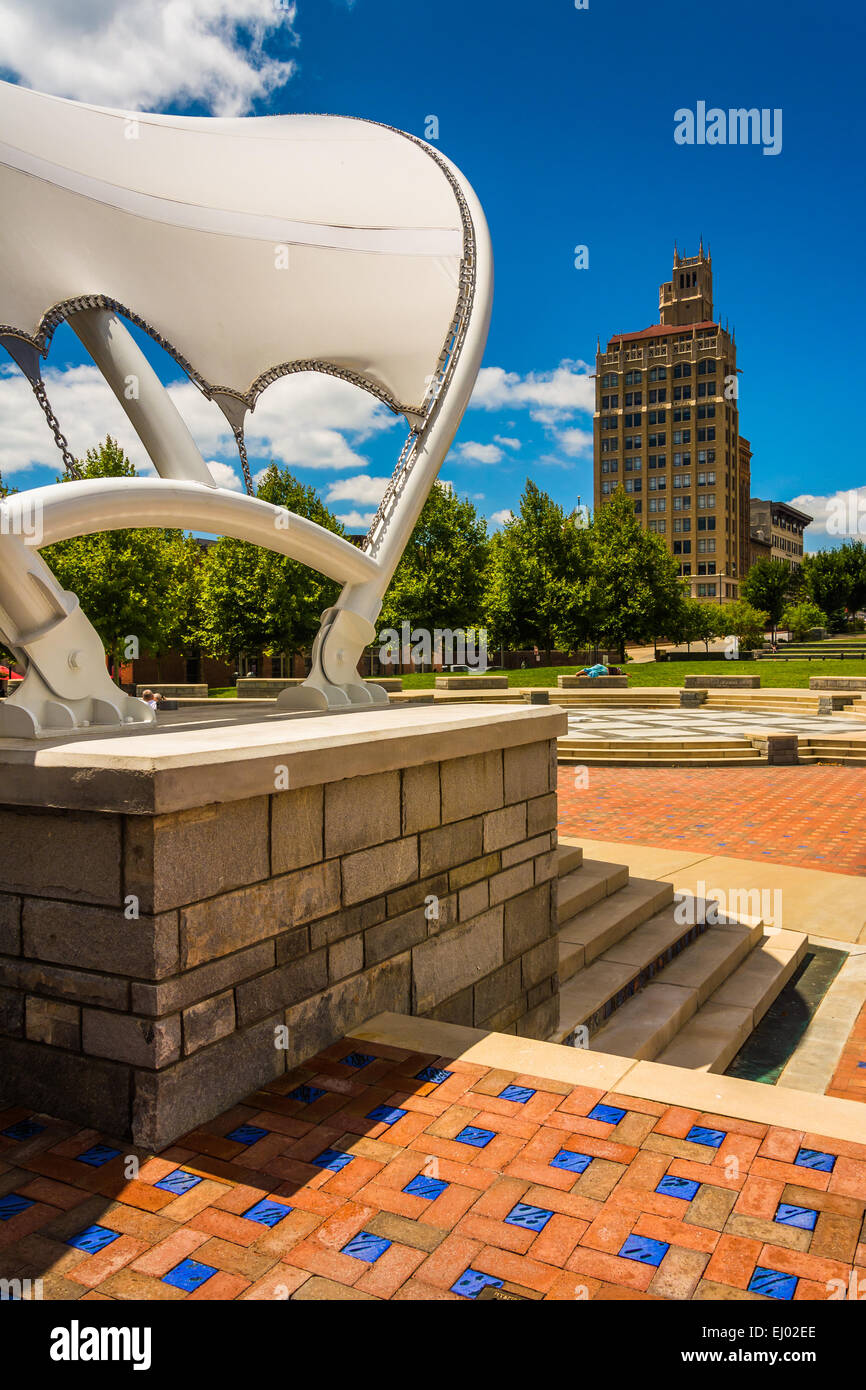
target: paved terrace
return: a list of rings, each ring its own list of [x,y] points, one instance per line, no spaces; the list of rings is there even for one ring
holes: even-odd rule
[[[822,1300],[847,1296],[853,1277],[866,1280],[866,1130],[861,1106],[838,1100],[395,1015],[383,1015],[156,1156],[138,1151],[139,1177],[124,1177],[129,1145],[21,1110],[0,1115],[0,1277],[43,1277],[46,1299],[299,1299],[436,1300],[517,1299]]]
[[[590,768],[587,786],[576,785],[574,768],[560,767],[558,790],[561,834],[586,839],[652,845],[833,871],[837,874],[866,875],[866,805],[863,770],[855,768],[825,767],[764,767],[738,769],[734,766],[718,769]]]

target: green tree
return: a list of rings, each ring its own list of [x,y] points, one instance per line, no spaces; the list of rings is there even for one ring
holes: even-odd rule
[[[767,613],[774,637],[785,605],[794,584],[793,573],[784,561],[763,559],[758,561],[751,567],[741,585],[741,596],[754,607]]]
[[[757,609],[744,598],[726,604],[719,610],[720,616],[721,635],[732,635],[737,637],[741,649],[747,651],[753,650],[762,645],[769,620],[768,612]]]
[[[437,482],[431,490],[387,591],[379,621],[380,631],[389,628],[399,631],[403,622],[429,631],[475,628],[482,619],[488,544],[486,520],[480,517],[471,501],[461,498],[449,488]]]
[[[584,588],[589,576],[589,528],[578,526],[569,515],[531,480],[527,480],[518,512],[490,541],[490,558],[486,576],[485,615],[495,643],[520,649],[537,645],[549,655],[558,643],[570,649],[587,635],[588,597]]]
[[[335,602],[340,586],[297,561],[231,537],[222,537],[206,551],[198,573],[199,598],[198,639],[204,650],[213,655],[237,654],[241,652],[292,653],[308,650],[318,630],[321,613]],[[271,464],[256,490],[259,498],[310,520],[340,535],[343,529],[312,487],[298,481],[289,471]]]
[[[850,587],[847,604],[852,617],[866,606],[866,547],[861,540],[845,541],[839,550],[844,567],[850,578]]]
[[[802,572],[803,583],[806,595],[827,615],[828,626],[837,631],[845,627],[846,611],[852,603],[852,577],[847,555],[843,554],[845,547],[839,549],[822,551],[804,557]]]
[[[677,640],[686,642],[688,651],[692,641],[703,641],[708,652],[710,640],[724,634],[720,632],[720,611],[717,605],[686,596],[683,602],[680,626],[675,635]]]
[[[795,604],[789,604],[783,611],[780,624],[782,628],[790,632],[795,641],[801,641],[806,639],[810,629],[824,627],[826,623],[826,614],[816,605],[808,600]]]
[[[129,650],[127,639],[136,638],[140,652],[155,652],[165,649],[166,633],[178,624],[175,571],[183,539],[180,530],[156,529],[106,531],[69,539],[44,548],[41,553],[61,585],[77,595],[82,608],[100,636],[114,671]],[[135,477],[135,469],[115,440],[108,436],[99,448],[89,450],[80,467],[82,478]]]
[[[616,644],[624,660],[626,641],[653,641],[677,631],[681,623],[685,591],[678,564],[658,535],[643,531],[635,515],[632,501],[621,487],[596,511],[587,532],[590,543],[589,609],[600,636]]]

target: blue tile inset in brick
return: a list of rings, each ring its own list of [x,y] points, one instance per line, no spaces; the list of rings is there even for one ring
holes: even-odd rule
[[[616,1125],[625,1117],[626,1111],[620,1108],[609,1106],[599,1103],[592,1108],[589,1113],[588,1118],[598,1121]]]
[[[352,1162],[353,1155],[333,1149],[327,1149],[310,1161],[315,1166],[337,1172]]]
[[[188,1292],[193,1292],[200,1287],[217,1272],[216,1268],[188,1258],[180,1263],[162,1278],[163,1282]]]
[[[835,1166],[836,1156],[820,1151],[801,1148],[794,1160],[795,1165],[801,1166],[820,1171],[831,1172]]]
[[[757,1266],[748,1285],[748,1291],[783,1300],[792,1300],[798,1281],[796,1276],[764,1267]]]
[[[340,1059],[341,1063],[355,1069],[362,1069],[377,1059],[374,1055],[359,1053],[361,1052],[352,1052]]]
[[[702,1126],[693,1126],[685,1137],[687,1141],[718,1149],[726,1137],[726,1132],[707,1128]]]
[[[619,1256],[649,1265],[658,1266],[670,1248],[669,1244],[647,1236],[640,1236],[633,1233],[625,1241],[619,1252]]]
[[[311,1104],[326,1094],[326,1090],[310,1085],[300,1085],[288,1094],[288,1099],[298,1101],[304,1104]]]
[[[529,1101],[536,1093],[535,1089],[513,1085],[508,1085],[500,1094],[499,1098],[523,1104]]]
[[[484,1148],[495,1136],[494,1132],[472,1126],[467,1126],[455,1136],[455,1141],[479,1148]]]
[[[774,1218],[774,1222],[808,1230],[815,1230],[818,1214],[816,1210],[784,1202],[779,1205]]]
[[[701,1183],[668,1174],[661,1179],[655,1190],[659,1194],[678,1198],[687,1201],[692,1201],[699,1189]]]
[[[368,1113],[366,1117],[385,1124],[389,1126],[394,1124],[408,1112],[399,1108],[381,1105],[376,1107]]]
[[[0,1198],[0,1221],[7,1221],[20,1214],[35,1205],[34,1201],[13,1192]]]
[[[245,1124],[238,1127],[224,1137],[228,1139],[249,1146],[256,1143],[270,1133],[268,1130],[251,1124]]]
[[[362,1231],[350,1240],[342,1249],[342,1253],[371,1264],[376,1262],[392,1244],[391,1240],[366,1232]]]
[[[581,1174],[587,1169],[592,1161],[592,1156],[577,1152],[561,1149],[550,1162],[549,1166]]]
[[[97,1225],[92,1225],[68,1239],[66,1244],[90,1254],[96,1253],[105,1248],[119,1238],[119,1234],[107,1228]]]
[[[489,1286],[500,1288],[504,1285],[502,1280],[468,1267],[451,1287],[450,1292],[475,1299],[484,1287]]]
[[[177,1169],[170,1173],[153,1185],[158,1188],[178,1195],[182,1195],[196,1186],[202,1181],[201,1177],[181,1169]]]
[[[119,1155],[121,1151],[110,1147],[104,1144],[96,1144],[83,1153],[77,1156],[76,1161],[95,1167],[103,1166]]]
[[[424,1082],[436,1085],[440,1085],[453,1074],[449,1071],[430,1065],[423,1067],[417,1074],[415,1078]]]
[[[434,1200],[444,1192],[448,1186],[447,1182],[420,1174],[409,1182],[403,1190],[407,1194],[420,1197],[430,1201]]]
[[[21,1142],[35,1136],[44,1131],[45,1127],[29,1120],[22,1120],[2,1131],[2,1136]]]
[[[257,1202],[242,1215],[246,1219],[272,1228],[279,1224],[292,1210],[291,1206],[266,1198]]]
[[[505,1218],[505,1222],[532,1231],[542,1231],[553,1215],[553,1211],[528,1204],[518,1202]]]

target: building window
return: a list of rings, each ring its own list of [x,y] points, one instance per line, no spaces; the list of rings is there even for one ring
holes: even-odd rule
[[[618,460],[614,459],[613,460],[603,459],[601,465],[601,470],[603,474],[612,474],[618,472]]]
[[[716,507],[716,498],[715,494],[699,494],[697,501],[698,508],[704,510],[710,510],[714,511]]]
[[[617,385],[618,381],[618,373],[606,373],[601,380],[602,387],[612,387]]]
[[[650,369],[649,374],[649,380],[652,381],[664,380],[666,377],[666,367],[661,366],[657,366]]]

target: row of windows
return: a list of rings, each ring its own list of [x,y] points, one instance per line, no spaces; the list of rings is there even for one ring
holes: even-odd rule
[[[691,467],[692,461],[691,452],[677,452],[672,455],[673,468]],[[633,455],[624,459],[624,472],[642,472],[642,457]],[[650,470],[665,469],[669,462],[664,455],[648,455],[648,466]],[[714,485],[716,481],[715,470],[697,472],[697,486]],[[602,458],[601,463],[601,472],[605,474],[618,472],[619,459]],[[697,463],[702,464],[715,462],[715,450],[697,450]],[[673,486],[684,486],[689,484],[675,482]]]
[[[662,409],[650,410],[648,416],[650,423],[665,423],[669,406],[665,404]],[[617,410],[619,398],[617,394],[601,397],[601,411]],[[716,409],[714,404],[708,405],[697,405],[697,419],[715,418]],[[675,408],[672,416],[675,422],[691,420],[691,406]],[[649,392],[650,405],[655,405],[666,400],[666,391]],[[639,412],[632,417],[625,416],[626,423],[640,424],[643,412]],[[641,404],[640,398],[632,402],[629,392],[625,399],[625,408]],[[689,395],[683,396],[676,395],[675,400],[690,399]],[[606,424],[603,428],[616,428],[616,424]],[[641,393],[634,393],[639,398]]]
[[[687,554],[691,554],[691,541],[681,541],[675,540],[673,543],[673,555]],[[697,549],[698,553],[715,553],[715,540],[700,539],[697,544]],[[705,572],[715,573],[715,562],[709,562],[712,568]]]
[[[696,375],[703,376],[715,371],[717,364],[721,365],[720,359],[707,357],[700,360],[696,367]],[[648,369],[648,381],[666,380],[668,368],[664,366],[654,366]],[[625,375],[625,385],[640,385],[642,381],[643,369],[631,369]],[[691,363],[676,363],[673,368],[673,377],[678,378],[691,377]],[[619,372],[606,372],[601,379],[602,387],[614,387],[618,385]],[[679,341],[690,341],[687,335]],[[725,373],[728,374],[728,368],[724,367]]]

